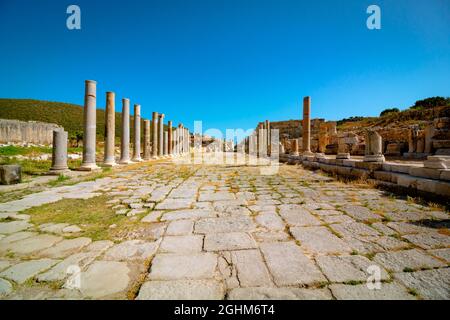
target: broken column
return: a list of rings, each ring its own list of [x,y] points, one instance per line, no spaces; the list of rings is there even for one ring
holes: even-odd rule
[[[144,154],[143,159],[145,160],[149,160],[151,159],[150,140],[150,120],[144,120]]]
[[[365,150],[364,162],[384,162],[385,158],[382,152],[382,139],[378,132],[372,130],[368,130],[366,133]]]
[[[141,154],[141,123],[140,108],[141,106],[135,103],[134,108],[134,151],[132,161],[137,162],[138,162],[142,161]]]
[[[68,156],[67,155],[67,149],[68,133],[62,129],[58,130],[53,130],[53,137],[52,160],[52,165],[50,169],[50,174],[54,174],[58,175],[65,172],[69,171],[67,163]]]
[[[122,123],[121,146],[121,157],[119,163],[122,164],[126,164],[130,163],[130,152],[129,148],[130,140],[130,120],[129,111],[130,100],[125,98],[123,99],[122,100]]]
[[[299,156],[299,150],[298,141],[299,140],[295,139],[293,140],[292,141],[292,146],[290,155],[295,156]]]
[[[170,157],[173,153],[173,134],[172,121],[168,121],[168,154]]]
[[[107,92],[106,106],[105,111],[105,132],[104,155],[104,161],[103,165],[106,166],[111,167],[116,165],[115,160],[115,96],[114,92]]]
[[[158,117],[159,117],[157,112],[153,112],[152,115],[152,156],[153,158],[157,158],[158,154]]]
[[[77,170],[88,171],[98,169],[98,166],[96,164],[96,82],[91,80],[86,80],[85,85],[84,113],[84,121],[83,144],[83,158],[81,166]]]
[[[163,156],[164,142],[164,114],[159,114],[159,118],[158,135],[158,156],[161,157]]]
[[[309,96],[304,98],[303,103],[303,134],[302,138],[303,142],[302,146],[303,150],[302,154],[305,155],[312,155],[312,153],[310,147],[310,136],[311,130],[310,115],[311,99]]]

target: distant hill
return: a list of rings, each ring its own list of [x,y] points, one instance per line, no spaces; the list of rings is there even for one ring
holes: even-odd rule
[[[0,99],[0,119],[13,119],[25,121],[37,121],[57,124],[63,127],[68,132],[70,137],[74,137],[78,133],[83,132],[83,107],[78,105],[56,102],[25,99]],[[97,135],[102,138],[104,137],[105,123],[105,110],[101,109],[97,109]],[[115,124],[116,126],[116,137],[120,137],[121,133],[122,113],[116,112]],[[133,126],[133,117],[131,117],[131,129]]]
[[[418,101],[412,106],[405,110],[401,111],[397,108],[389,108],[380,113],[380,117],[360,117],[356,116],[337,121],[337,126],[338,130],[347,131],[359,131],[373,127],[390,127],[394,128],[399,127],[405,127],[414,124],[424,127],[426,123],[432,121],[436,118],[445,117],[450,117],[450,98],[437,97],[433,97]]]

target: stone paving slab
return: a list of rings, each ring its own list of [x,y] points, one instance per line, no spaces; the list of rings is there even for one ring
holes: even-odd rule
[[[170,222],[168,226],[165,234],[171,236],[189,235],[193,233],[194,224],[194,220],[175,220]]]
[[[206,234],[204,242],[204,250],[209,251],[226,251],[235,250],[250,249],[258,247],[255,241],[249,234],[241,232],[231,232],[229,233],[218,233]]]
[[[203,242],[203,235],[189,235],[187,236],[165,236],[162,241],[160,245],[159,251],[167,253],[181,253],[198,252],[202,252]]]
[[[210,210],[196,209],[191,209],[187,210],[181,210],[164,213],[161,219],[162,221],[166,221],[184,219],[193,219],[210,217],[214,217],[217,216],[215,212]]]
[[[415,290],[421,297],[426,299],[449,300],[450,298],[450,268],[443,268],[443,269],[420,271],[408,273],[395,273],[394,276],[397,279],[407,287]]]
[[[443,267],[446,265],[437,259],[417,249],[410,249],[410,250],[382,253],[375,254],[374,261],[379,263],[389,270],[397,272],[403,271],[405,268],[414,270],[424,268],[428,268]]]
[[[261,287],[255,288],[236,288],[231,290],[228,294],[228,299],[231,300],[332,300],[332,295],[328,289],[315,289],[293,288],[275,288],[271,287],[267,288]]]
[[[344,242],[336,236],[329,231],[326,227],[291,227],[290,230],[295,239],[299,241],[302,247],[309,251],[313,253],[320,254],[350,253],[352,251],[350,247]]]
[[[268,271],[262,258],[262,256],[259,250],[241,250],[237,251],[232,251],[231,254],[233,264],[236,266],[239,283],[241,287],[248,287],[271,286],[273,285]]]
[[[219,300],[223,299],[225,294],[223,286],[220,282],[213,280],[176,280],[174,281],[149,281],[143,284],[136,299],[139,300]]]
[[[405,287],[395,283],[381,283],[381,290],[370,290],[366,284],[354,285],[334,284],[329,286],[332,292],[334,297],[339,300],[415,300],[414,296],[410,295],[407,291]]]
[[[93,241],[89,238],[82,237],[82,238],[69,239],[63,240],[52,247],[44,250],[38,253],[39,257],[55,258],[53,259],[60,258],[64,258],[69,255],[77,252],[92,242]]]
[[[210,279],[214,277],[217,264],[217,255],[210,253],[198,253],[194,254],[189,254],[185,255],[181,254],[158,254],[153,258],[151,269],[149,276],[150,280],[179,280],[184,279],[188,280],[205,279]]]
[[[44,271],[50,268],[54,265],[59,262],[59,260],[49,259],[42,259],[38,260],[33,260],[22,262],[11,267],[0,273],[0,277],[8,279],[20,284],[35,276],[39,273]]]
[[[62,237],[44,234],[31,237],[5,244],[0,244],[0,252],[12,251],[13,252],[20,255],[26,255],[34,253],[43,250],[52,246],[64,239]]]
[[[129,240],[116,245],[107,250],[104,257],[105,260],[121,261],[144,260],[148,259],[155,254],[159,246],[160,241],[149,242],[142,240]]]
[[[300,285],[309,285],[320,282],[326,281],[326,279],[314,263],[303,254],[298,246],[293,242],[280,242],[278,243],[264,243],[260,244],[261,250],[270,271],[273,276],[275,282],[277,286]]]
[[[25,230],[30,228],[33,225],[25,221],[13,221],[9,222],[1,222],[0,225],[0,234],[4,234],[6,235]]]
[[[201,219],[196,222],[194,228],[194,232],[200,234],[217,233],[240,232],[246,232],[255,230],[255,225],[252,219],[246,216],[240,217],[229,217],[209,218]]]

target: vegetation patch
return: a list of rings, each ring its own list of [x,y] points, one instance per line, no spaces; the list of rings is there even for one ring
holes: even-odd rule
[[[107,203],[110,199],[108,196],[101,196],[88,199],[64,199],[57,202],[26,210],[24,213],[31,215],[31,222],[39,225],[46,223],[67,223],[77,225],[83,230],[78,236],[83,236],[91,238],[94,240],[115,240],[117,234],[125,229],[133,229],[143,225],[138,219],[134,221],[128,217],[116,214]],[[114,228],[109,228],[113,224],[117,226]]]

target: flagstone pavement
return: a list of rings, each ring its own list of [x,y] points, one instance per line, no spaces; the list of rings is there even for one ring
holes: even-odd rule
[[[450,299],[450,238],[448,230],[449,214],[439,207],[422,205],[388,195],[379,190],[354,184],[344,184],[318,173],[304,170],[298,166],[281,165],[276,175],[262,175],[258,166],[184,165],[184,175],[179,174],[179,166],[169,160],[115,173],[108,177],[69,186],[56,187],[13,201],[0,204],[0,299]],[[37,225],[23,210],[67,199],[79,199],[80,203],[98,196],[108,196],[111,208],[124,219],[139,219],[144,227],[122,239],[94,240],[81,236],[83,226],[59,222]],[[157,169],[151,173],[145,171],[149,165]]]

